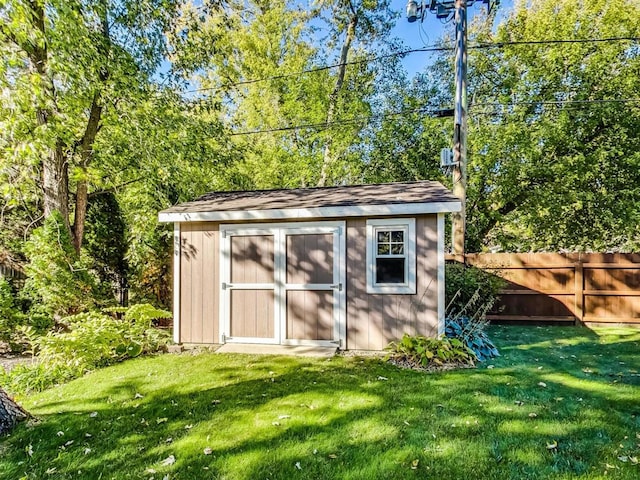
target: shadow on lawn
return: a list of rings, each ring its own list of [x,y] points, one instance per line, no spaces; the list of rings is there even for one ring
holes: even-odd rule
[[[425,478],[542,478],[589,473],[603,474],[607,463],[617,466],[616,478],[637,478],[640,467],[618,462],[618,455],[633,456],[636,432],[640,430],[639,378],[632,373],[640,368],[637,337],[634,343],[599,343],[599,336],[583,328],[553,336],[554,341],[545,341],[538,332],[521,329],[518,337],[505,328],[496,331],[503,354],[494,367],[429,374],[400,370],[376,360],[343,359],[321,362],[287,358],[206,355],[141,361],[171,364],[177,373],[188,367],[192,361],[216,364],[209,377],[199,375],[197,382],[172,376],[142,374],[124,375],[117,385],[100,388],[86,398],[38,405],[39,409],[61,408],[61,413],[43,416],[40,424],[17,430],[2,454],[11,465],[23,464],[9,472],[9,479],[20,473],[42,479],[47,468],[57,468],[50,478],[150,478],[147,468],[157,470],[157,479],[170,472],[170,478]],[[169,467],[159,463],[174,454],[177,462]],[[29,444],[34,448],[33,458],[24,453]],[[213,450],[209,456],[202,453],[207,446]],[[97,404],[97,417],[89,416]],[[557,441],[556,449],[546,446]]]

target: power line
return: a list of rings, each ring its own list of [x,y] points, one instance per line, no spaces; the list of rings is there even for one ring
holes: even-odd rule
[[[343,65],[342,62],[328,65],[321,66],[295,72],[285,73],[278,75],[234,82],[230,82],[219,86],[213,87],[200,88],[187,91],[183,93],[195,93],[205,91],[218,90],[257,83],[267,81],[300,76],[309,73],[315,73],[332,69],[337,68]],[[428,52],[453,51],[455,47],[432,47],[428,46],[422,48],[406,50],[369,58],[345,62],[344,65],[356,65],[374,62],[398,56],[402,56],[418,52]]]
[[[520,105],[552,105],[575,104],[592,104],[615,103],[640,103],[640,98],[627,98],[623,99],[606,99],[584,100],[562,100],[540,101],[519,101],[504,103],[492,102],[494,103],[479,103],[471,105],[470,108],[489,106],[495,106],[504,107]]]
[[[376,115],[371,115],[366,118],[356,117],[348,118],[327,123],[327,122],[305,124],[271,128],[267,129],[240,131],[242,132],[233,132],[228,135],[233,136],[242,136],[266,133],[272,133],[289,131],[307,129],[323,130],[335,126],[352,125],[362,123],[367,124],[373,119],[377,119],[412,113],[429,113],[433,115],[433,119],[443,116],[448,110],[427,109],[427,105],[412,109],[408,109]]]
[[[628,41],[635,42],[640,41],[640,37],[610,37],[606,38],[570,39],[519,41],[514,41],[490,43],[481,43],[474,45],[469,45],[468,48],[476,50],[494,48],[501,48],[508,46],[542,45],[549,44],[594,43],[610,43],[624,41]],[[338,68],[344,64],[341,63],[336,63],[327,65],[316,67],[295,72],[290,72],[272,76],[227,83],[218,86],[193,89],[182,92],[186,94],[208,91],[215,91],[268,81],[301,76],[308,73],[315,73]],[[426,46],[421,48],[404,50],[387,54],[346,62],[345,61],[344,65],[357,65],[376,62],[382,60],[395,57],[408,55],[413,53],[454,51],[454,46]]]
[[[585,43],[610,43],[622,41],[640,41],[640,37],[610,37],[606,38],[574,39],[541,40],[521,41],[495,42],[496,43],[481,43],[471,46],[467,47],[471,49],[500,48],[506,46],[531,45],[562,44]]]
[[[265,129],[251,130],[230,133],[229,136],[243,136],[268,133],[274,133],[306,129],[323,130],[336,126],[356,125],[361,123],[366,124],[370,123],[374,119],[379,119],[412,113],[417,113],[430,114],[431,118],[439,118],[448,116],[452,110],[448,109],[435,109],[424,106],[411,109],[406,109],[394,112],[370,115],[366,118],[354,117],[343,119],[339,119],[329,123],[324,122],[285,126]],[[546,101],[524,101],[504,103],[482,103],[470,105],[470,111],[480,107],[506,107],[520,105],[529,105],[592,104],[615,103],[640,103],[640,98],[627,98],[624,99],[570,100]],[[476,114],[493,114],[493,112],[476,112]]]

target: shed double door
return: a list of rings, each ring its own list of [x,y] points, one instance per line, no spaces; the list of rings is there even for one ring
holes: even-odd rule
[[[291,345],[339,345],[345,336],[344,319],[344,253],[344,226],[342,222],[323,222],[311,224],[282,224],[278,226],[225,225],[221,227],[222,243],[221,342],[286,344]]]

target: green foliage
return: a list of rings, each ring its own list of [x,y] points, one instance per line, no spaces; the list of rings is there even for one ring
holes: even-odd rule
[[[567,0],[535,0],[530,2],[516,2],[514,8],[493,34],[488,25],[476,27],[475,42],[505,42],[504,48],[470,52],[469,76],[470,96],[477,106],[472,109],[469,130],[468,251],[478,251],[489,246],[498,246],[507,251],[556,250],[593,251],[612,250],[634,251],[638,247],[640,160],[640,112],[635,99],[640,88],[640,52],[636,41],[615,41],[557,44],[521,45],[535,39],[583,39],[640,36],[640,3],[623,0],[596,0],[584,3]]]
[[[169,341],[169,334],[151,326],[151,320],[157,318],[167,318],[171,316],[170,312],[160,310],[150,305],[135,305],[118,311],[124,317],[120,319],[113,315],[93,311],[66,317],[60,321],[65,330],[59,331],[52,331],[43,336],[36,336],[31,328],[23,329],[24,336],[31,341],[31,349],[36,355],[36,362],[32,365],[22,365],[16,367],[2,379],[12,390],[25,392],[41,390],[83,375],[91,370],[143,354],[156,352],[164,348]]]
[[[392,342],[385,348],[388,351],[387,358],[395,363],[403,366],[420,367],[424,368],[450,366],[473,366],[476,358],[473,351],[466,346],[459,340],[455,338],[430,338],[418,335],[414,336],[404,334],[403,338],[397,342]]]
[[[484,310],[480,316],[483,317],[486,312],[494,305],[499,295],[500,290],[505,286],[505,281],[501,278],[487,271],[472,266],[468,266],[461,263],[456,262],[445,264],[445,294],[447,309],[447,315],[452,315],[469,309],[469,302],[475,303],[480,299]],[[476,311],[465,313],[472,317],[476,317]]]
[[[128,266],[125,257],[128,247],[126,225],[119,205],[115,196],[112,192],[106,192],[90,197],[87,213],[87,225],[84,236],[83,247],[86,253],[91,259],[91,268],[97,275],[100,281],[100,285],[104,291],[103,296],[114,298],[116,287],[121,285],[127,274]]]
[[[29,262],[25,267],[27,278],[22,294],[32,302],[31,313],[35,321],[42,316],[57,317],[72,314],[91,307],[93,303],[94,281],[88,271],[87,264],[76,253],[72,245],[68,230],[65,228],[63,220],[58,212],[54,212],[47,218],[42,226],[34,230],[29,240],[24,246]]]

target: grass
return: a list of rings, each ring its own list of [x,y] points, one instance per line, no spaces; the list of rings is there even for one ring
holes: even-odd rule
[[[640,404],[640,330],[606,329],[495,327],[490,331],[501,349],[502,357],[473,369],[428,374],[398,369],[375,358],[340,358],[325,360],[281,357],[204,354],[169,355],[137,359],[95,372],[68,384],[20,400],[40,421],[18,427],[10,437],[0,440],[0,479],[164,479],[399,479],[450,478],[499,479],[640,478]]]

